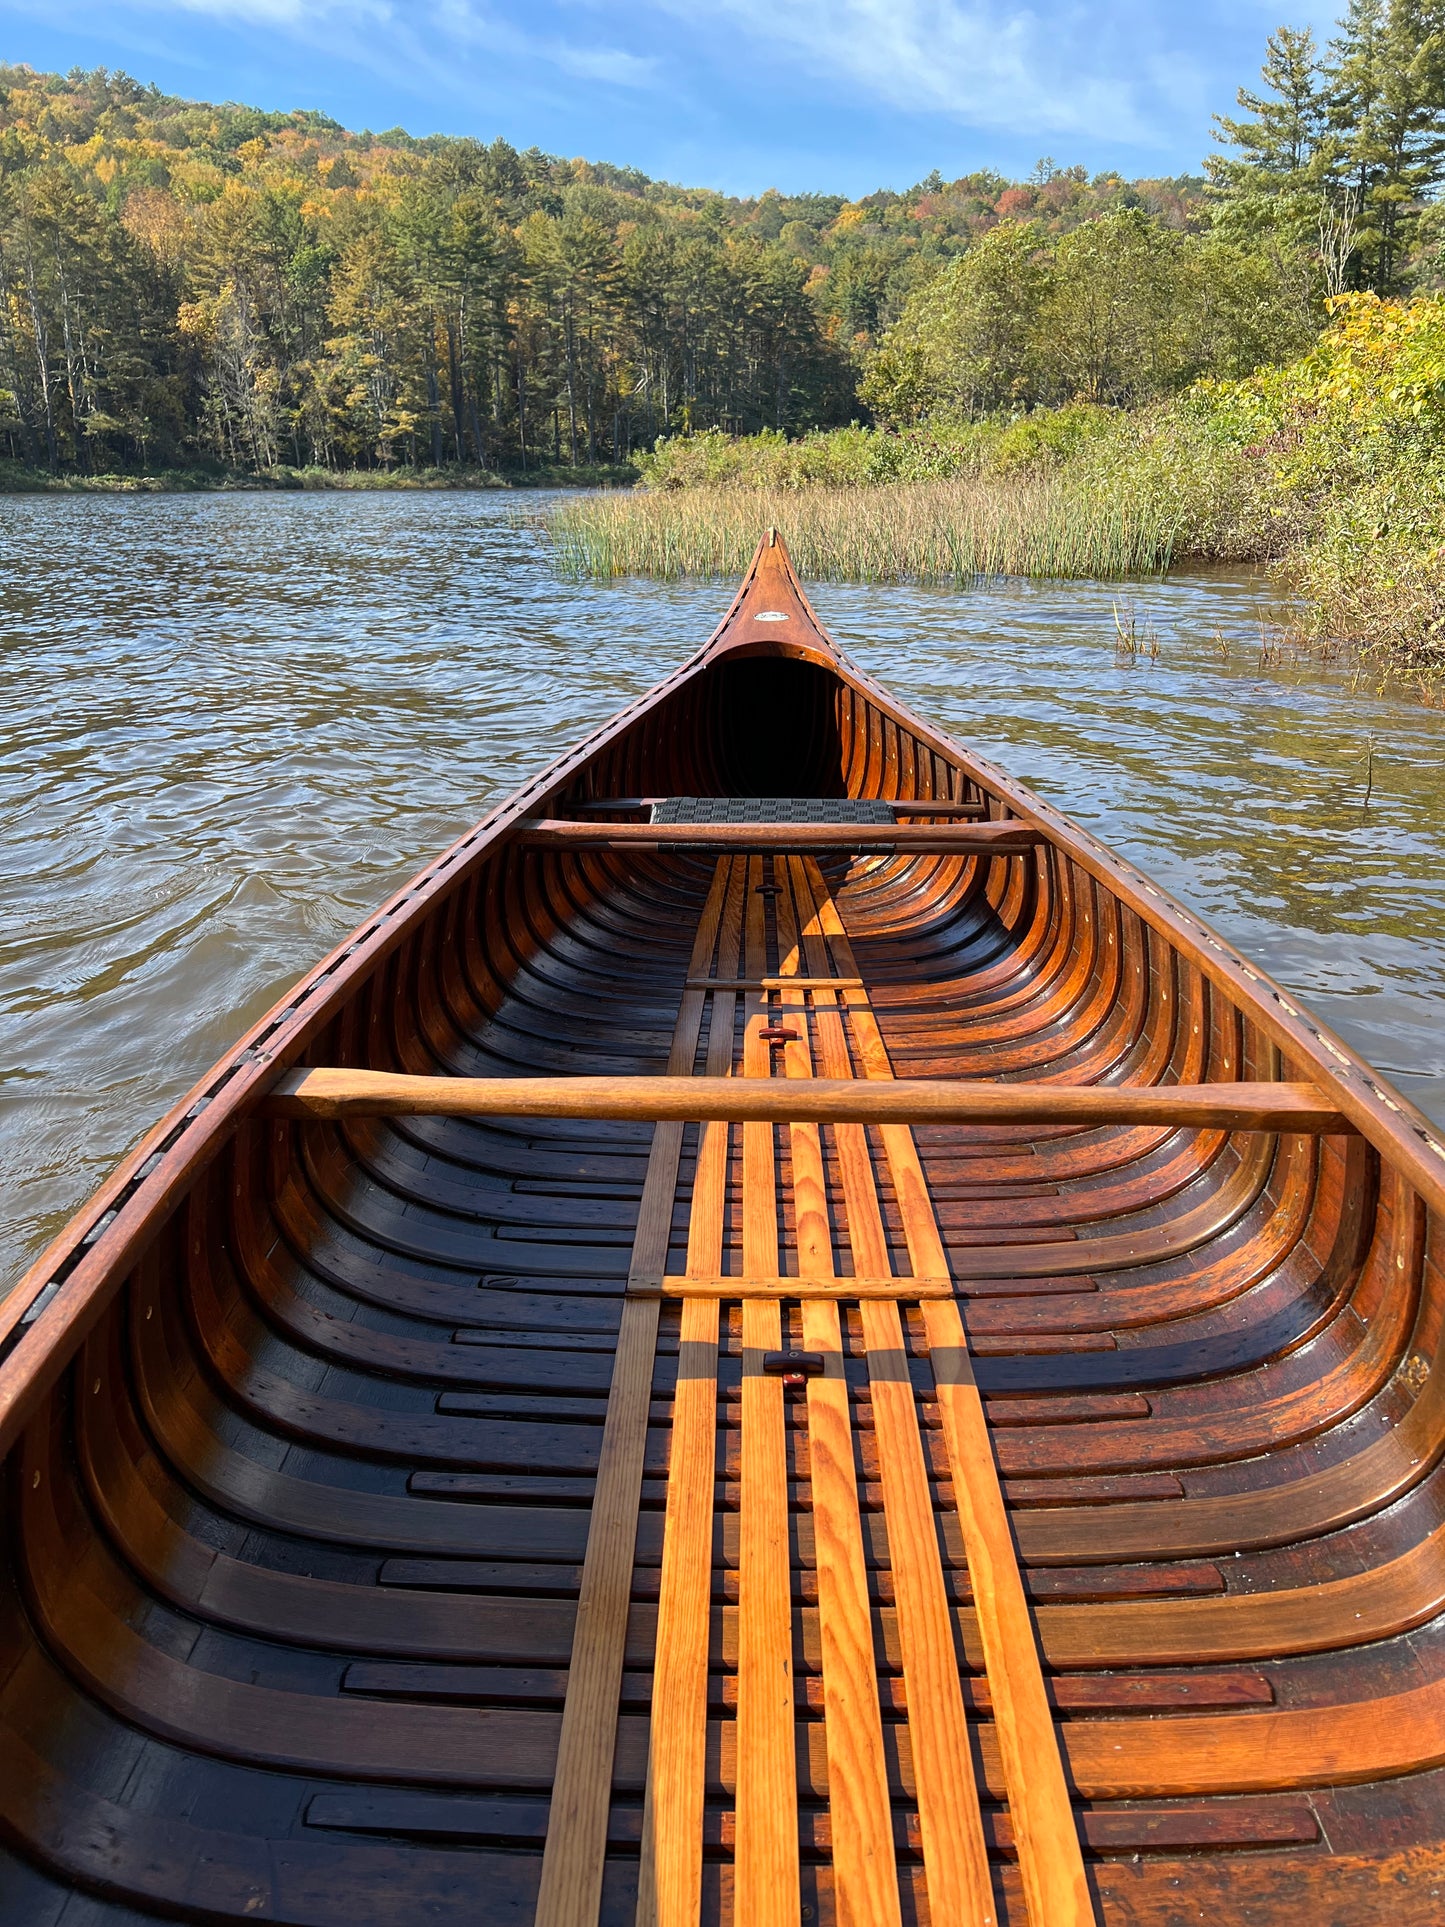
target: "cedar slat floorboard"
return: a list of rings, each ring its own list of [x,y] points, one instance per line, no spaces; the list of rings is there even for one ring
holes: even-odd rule
[[[837,1304],[816,1300],[801,1306],[802,1348],[823,1358],[824,1372],[807,1383],[809,1463],[830,1788],[829,1814],[836,1903],[841,1922],[889,1927],[901,1918],[852,1431],[849,1395],[844,1372],[842,1324]],[[800,1271],[826,1277],[833,1274],[834,1238],[821,1136],[817,1125],[802,1123],[789,1126],[793,1211]],[[782,970],[796,972],[805,943],[789,886],[791,866],[774,860],[777,941]],[[786,1075],[809,1079],[815,1070],[805,1032],[801,1032],[782,1052]],[[804,988],[791,989],[783,977],[782,1011],[804,1008]],[[859,1248],[845,1204],[841,1227],[855,1255]]]
[[[1046,803],[904,710],[839,655],[772,542],[704,651],[504,803],[317,966],[136,1148],[0,1306],[0,1453],[6,1455],[0,1597],[0,1927],[274,1920],[287,1926],[756,1927],[760,1923],[1167,1927],[1182,1919],[1434,1927],[1445,1891],[1445,1146],[1439,1131],[1247,961]],[[636,822],[636,799],[739,798],[746,823]],[[784,1346],[821,1355],[823,1374],[786,1387],[761,1356]]]
[[[798,1927],[800,1913],[794,1725],[793,1649],[787,1495],[788,1460],[782,1380],[763,1371],[763,1355],[782,1346],[782,1321],[777,1299],[745,1300],[741,1313],[742,1391],[740,1421],[737,1652],[738,1685],[734,1905],[738,1918],[763,1927]],[[742,1124],[741,1242],[744,1272],[757,1276],[777,1271],[776,1169],[772,1127],[758,1123]],[[750,975],[760,975],[767,959],[762,860],[748,859],[744,963]],[[766,1022],[761,993],[745,995],[742,1076],[759,1078],[767,1073],[769,1052],[760,1035]]]
[[[619,1699],[624,1660],[658,1323],[657,1302],[631,1297],[624,1306],[582,1574],[536,1913],[537,1927],[591,1927],[599,1915]],[[665,1263],[682,1145],[681,1126],[663,1123],[654,1132],[630,1268],[633,1275],[650,1276]],[[669,1072],[681,1076],[693,1070],[703,1016],[701,994],[685,991],[674,1028]],[[717,939],[727,892],[726,870],[719,866],[694,941],[691,971],[705,969]]]
[[[638,1927],[688,1927],[700,1919],[711,1615],[719,1314],[716,1302],[696,1297],[681,1308],[679,1367],[674,1399],[655,1660],[646,1819],[641,1848]],[[687,1244],[688,1275],[717,1271],[722,1259],[729,1125],[714,1123],[702,1126],[695,1160]],[[724,858],[717,873],[726,892],[717,953],[718,970],[737,969],[741,952],[746,864]],[[709,1075],[722,1076],[732,1066],[735,997],[717,995],[710,1005],[706,1067]]]

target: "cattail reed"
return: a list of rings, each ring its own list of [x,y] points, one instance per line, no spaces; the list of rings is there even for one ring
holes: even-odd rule
[[[1035,577],[1118,577],[1155,573],[1169,566],[1181,530],[1176,512],[1156,502],[1046,476],[1000,480],[970,479],[840,490],[818,488],[777,493],[740,487],[602,493],[570,498],[542,513],[561,573],[575,578],[733,576],[744,570],[762,529],[777,525],[801,573],[812,580],[962,582],[1000,575]]]

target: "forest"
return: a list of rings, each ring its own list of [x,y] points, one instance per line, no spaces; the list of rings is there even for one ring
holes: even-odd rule
[[[1025,184],[983,173],[850,200],[826,193],[741,200],[651,180],[636,170],[462,139],[348,132],[317,113],[270,114],[172,99],[117,72],[46,75],[11,66],[0,75],[0,449],[23,468],[75,474],[211,466],[221,470],[459,468],[510,472],[623,463],[664,436],[702,429],[797,432],[871,415],[859,381],[914,295],[999,226],[1026,222],[1044,248],[1115,215],[1173,241],[1207,226],[1204,179],[1129,181],[1043,161]]]
[[[741,199],[651,180],[635,169],[464,139],[348,132],[321,114],[186,102],[106,70],[56,76],[0,67],[0,455],[9,473],[82,477],[159,470],[264,475],[280,471],[628,474],[664,438],[798,436],[848,423],[947,430],[1062,406],[1135,407],[1291,362],[1307,351],[1340,297],[1430,295],[1445,277],[1445,0],[1352,0],[1333,40],[1283,27],[1269,38],[1260,86],[1242,90],[1199,177],[1136,182],[1043,160],[1024,183],[983,172],[851,200],[826,193]]]

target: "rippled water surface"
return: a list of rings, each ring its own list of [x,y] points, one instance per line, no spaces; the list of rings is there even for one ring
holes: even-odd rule
[[[559,584],[514,495],[0,498],[0,863],[6,912],[0,932],[0,1281],[10,1281],[126,1148],[299,973],[489,802],[651,683],[703,637],[726,599],[726,584]],[[1441,1122],[1445,1111],[1445,715],[1321,669],[1261,665],[1262,583],[1248,575],[1213,573],[1133,585],[999,585],[964,591],[819,587],[814,600],[844,646],[906,700],[1046,793],[1259,958]],[[1131,605],[1145,653],[1121,660],[1115,646],[1115,605]]]

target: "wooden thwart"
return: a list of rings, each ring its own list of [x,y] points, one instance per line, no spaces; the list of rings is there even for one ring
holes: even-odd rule
[[[886,803],[896,815],[907,816],[978,818],[985,814],[985,805],[981,802],[952,801],[945,799],[886,799],[875,799]],[[588,813],[599,813],[610,810],[636,811],[669,802],[673,799],[658,796],[587,799],[568,806]]]
[[[1118,1125],[1349,1134],[1355,1128],[1314,1085],[1279,1082],[1137,1087],[933,1080],[782,1079],[764,1075],[687,1077],[451,1078],[320,1067],[289,1071],[277,1080],[263,1106],[270,1115],[308,1117],[432,1115],[786,1123],[800,1121],[841,1123]],[[805,1024],[815,1014],[800,1004],[770,1009],[789,1024]],[[695,979],[685,995],[703,997]]]
[[[521,847],[636,851],[669,848],[726,851],[896,852],[900,854],[1020,855],[1046,842],[1043,833],[1024,823],[1001,822],[952,825],[867,823],[588,823],[547,819],[526,819],[519,825],[516,840]]]

